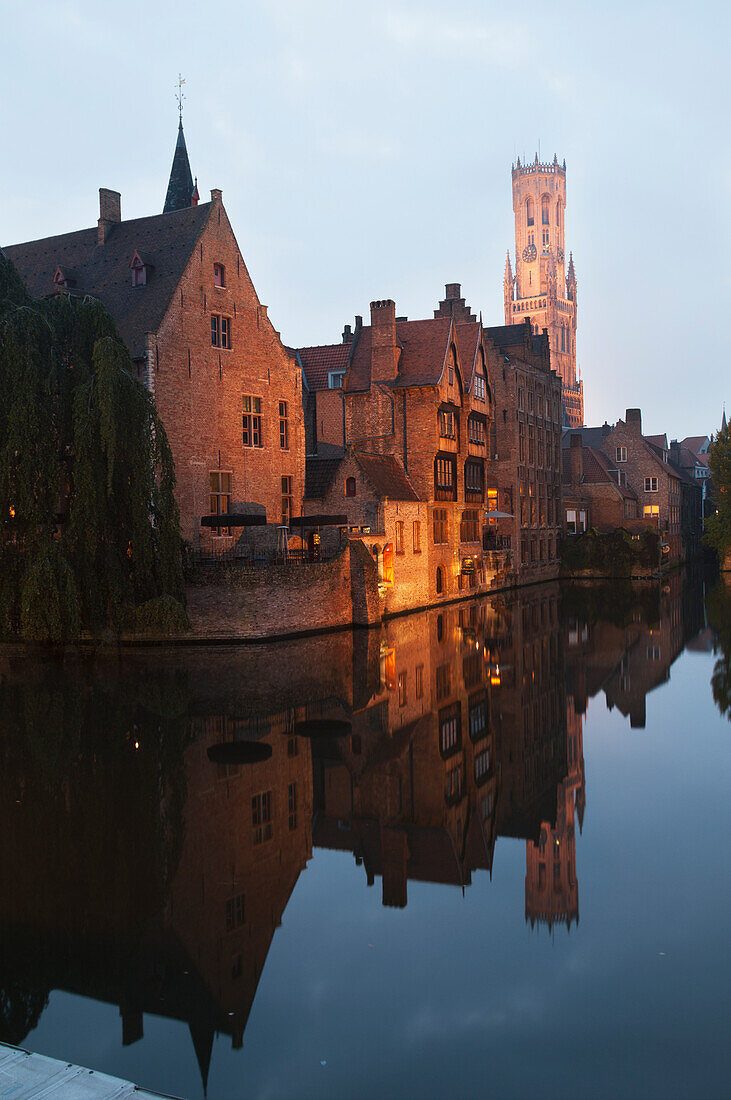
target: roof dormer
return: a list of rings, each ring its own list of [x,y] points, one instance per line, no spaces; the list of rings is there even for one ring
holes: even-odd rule
[[[54,271],[53,282],[55,290],[67,290],[75,287],[77,282],[76,273],[67,268],[62,268],[59,264]]]
[[[132,275],[132,287],[145,286],[150,279],[154,266],[149,258],[145,257],[135,250],[129,264]]]

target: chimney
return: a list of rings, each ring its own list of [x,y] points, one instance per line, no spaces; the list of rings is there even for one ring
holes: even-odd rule
[[[394,380],[398,374],[399,350],[396,338],[395,317],[395,303],[391,300],[371,301],[371,378],[373,382],[386,382]]]
[[[342,335],[342,344],[351,344],[353,337],[351,326],[350,324],[345,324]]]
[[[570,483],[573,488],[581,484],[583,474],[582,438],[580,434],[572,434],[570,438],[569,458],[570,462]]]
[[[121,222],[121,193],[100,187],[99,192],[100,215],[98,221],[98,244],[103,245],[113,225]]]
[[[642,433],[642,423],[641,410],[636,408],[632,409],[627,408],[626,411],[626,417],[625,421],[627,426],[632,426],[640,436]]]
[[[211,189],[210,193],[211,197],[211,203],[222,202],[222,190],[218,189]]]
[[[445,284],[445,292],[447,300],[454,299],[460,300],[461,296],[461,284],[457,283]]]

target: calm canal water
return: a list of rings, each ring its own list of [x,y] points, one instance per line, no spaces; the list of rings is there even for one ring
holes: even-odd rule
[[[653,589],[546,586],[393,620],[384,628],[267,645],[67,655],[64,661],[17,648],[0,650],[0,1039],[184,1097],[484,1097],[724,1097],[729,1095],[729,1016],[731,587],[680,572]]]

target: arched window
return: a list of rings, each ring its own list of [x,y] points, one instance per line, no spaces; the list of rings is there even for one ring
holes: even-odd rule
[[[354,477],[347,477],[345,481],[345,495],[349,497],[356,497],[356,481]]]
[[[529,196],[526,200],[526,224],[530,226],[534,225],[534,215],[533,200]]]
[[[561,224],[561,202],[559,199],[556,204],[556,224],[559,228]]]
[[[545,194],[541,197],[542,219],[542,225],[549,225],[549,196]]]
[[[441,565],[437,567],[436,578],[436,592],[438,595],[443,593],[444,589],[444,569]]]
[[[561,351],[566,351],[566,330],[565,325],[562,324],[561,329]]]

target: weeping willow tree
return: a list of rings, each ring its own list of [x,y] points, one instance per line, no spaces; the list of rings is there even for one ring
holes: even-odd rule
[[[713,438],[708,457],[713,484],[713,501],[715,505],[715,512],[706,519],[706,542],[717,550],[722,567],[731,564],[731,426],[725,426]]]
[[[174,467],[168,442],[150,395],[133,377],[131,360],[109,314],[98,301],[64,296],[38,301],[30,300],[13,266],[0,254],[0,633],[35,640],[68,641],[82,631],[119,631],[135,607],[160,597],[181,600],[182,588],[179,517],[174,495]]]

